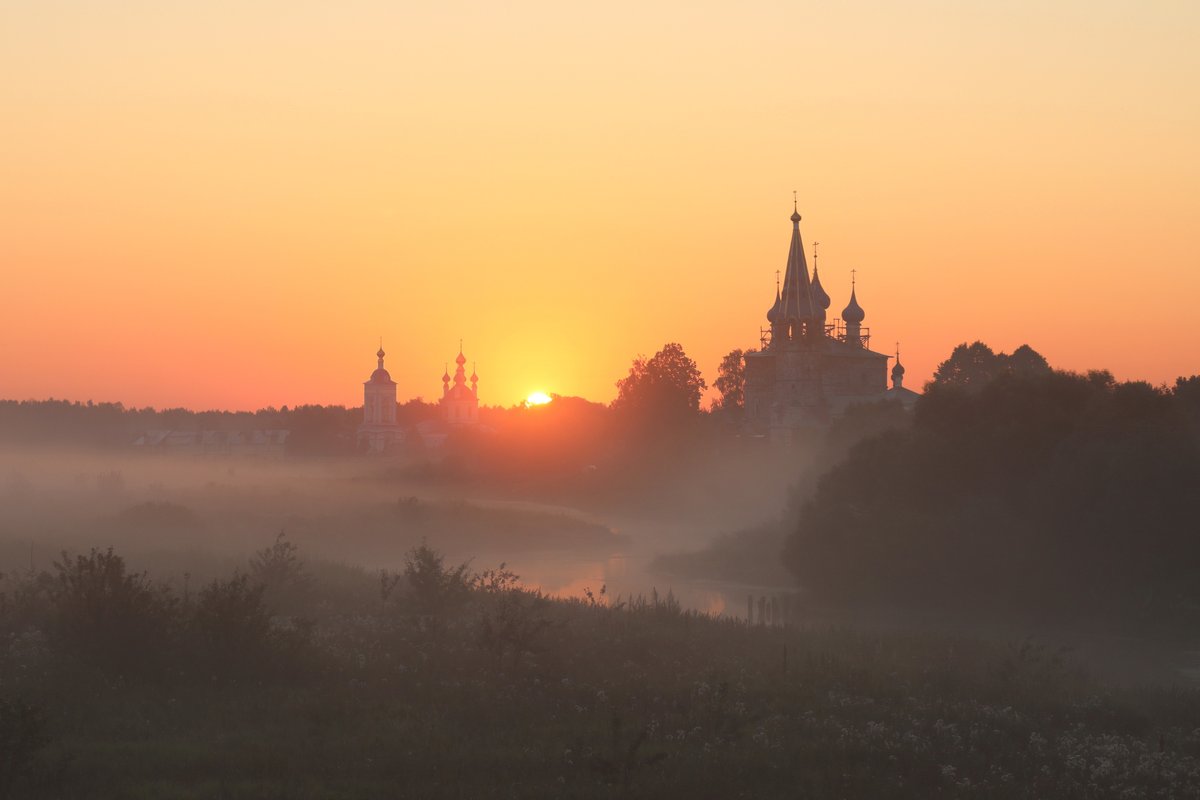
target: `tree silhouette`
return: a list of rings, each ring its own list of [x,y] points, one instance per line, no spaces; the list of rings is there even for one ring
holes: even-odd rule
[[[613,410],[627,417],[645,421],[666,422],[691,418],[699,411],[700,398],[707,385],[695,363],[678,343],[668,343],[650,359],[639,356],[632,364],[628,375],[617,382],[619,393],[612,405]]]
[[[745,365],[745,354],[756,352],[752,349],[746,350],[734,349],[724,356],[718,368],[718,376],[714,382],[714,387],[720,394],[720,398],[714,402],[714,408],[727,411],[740,410],[744,405]]]
[[[1052,371],[1045,358],[1027,344],[1019,346],[1011,355],[995,352],[983,342],[977,341],[969,345],[964,343],[954,348],[949,358],[939,365],[928,388],[953,387],[975,391],[1004,374],[1017,374],[1027,376],[1045,375]]]
[[[1140,382],[1117,383],[1105,371],[1081,375],[1042,368],[1043,359],[1032,351],[997,356],[984,346],[961,346],[951,358],[950,384],[937,384],[919,400],[911,429],[892,430],[858,444],[845,461],[827,473],[801,511],[797,531],[789,540],[784,559],[810,592],[828,599],[982,609],[1034,614],[1090,615],[1109,624],[1194,624],[1200,599],[1195,577],[1200,569],[1200,545],[1195,535],[1195,520],[1200,517],[1200,449],[1197,378],[1180,378],[1173,390]],[[991,381],[981,378],[991,369],[998,373]]]

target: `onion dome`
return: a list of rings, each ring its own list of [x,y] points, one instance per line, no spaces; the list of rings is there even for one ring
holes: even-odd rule
[[[391,382],[390,374],[384,367],[384,359],[385,353],[381,346],[377,353],[377,369],[370,375],[370,382]]]
[[[447,365],[443,376],[442,377],[442,383],[450,383],[451,378],[448,372],[448,365]]]
[[[782,302],[780,292],[777,286],[777,291],[775,301],[773,305],[768,311],[766,315],[768,321],[773,324],[779,321],[781,314],[781,310]]]
[[[473,370],[469,380],[474,384],[478,382],[478,377],[476,373],[475,365],[473,363]]]
[[[801,221],[801,216],[799,215],[798,210],[794,210],[794,211],[790,218],[792,222],[797,223]]]
[[[861,323],[865,318],[865,312],[857,302],[855,290],[852,289],[852,293],[850,301],[846,308],[842,312],[842,320],[847,323]]]
[[[900,353],[899,344],[897,343],[895,359],[897,360],[891,371],[891,375],[894,385],[900,386],[905,373],[905,369],[901,363],[900,358]]]
[[[455,360],[460,367],[465,364],[466,360],[463,354],[460,349],[460,352]]]
[[[811,285],[814,301],[819,304],[822,308],[828,309],[831,303],[831,298],[825,291],[820,283],[817,269],[814,265],[812,283]]]

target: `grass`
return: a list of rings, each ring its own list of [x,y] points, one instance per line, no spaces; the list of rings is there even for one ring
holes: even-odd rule
[[[289,665],[200,673],[181,655],[168,656],[162,673],[133,680],[63,656],[70,643],[48,634],[44,646],[9,614],[0,647],[0,692],[40,708],[47,742],[21,773],[9,796],[26,798],[731,797],[930,798],[1183,798],[1200,796],[1200,698],[1195,691],[1166,688],[1116,689],[1097,683],[1062,656],[1029,642],[1001,646],[961,637],[865,633],[846,628],[767,628],[685,612],[669,599],[553,601],[515,588],[506,579],[474,584],[441,609],[405,585],[388,599],[366,590],[379,579],[363,573],[364,591],[324,593],[318,578],[308,601],[316,626],[303,647],[288,639]]]

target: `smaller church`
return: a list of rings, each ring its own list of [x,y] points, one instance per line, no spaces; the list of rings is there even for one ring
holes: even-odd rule
[[[403,441],[403,431],[397,423],[397,386],[384,366],[385,353],[381,345],[377,353],[377,367],[364,384],[363,422],[359,426],[357,432],[357,450],[371,454],[385,454]]]
[[[853,279],[849,301],[838,319],[827,320],[831,299],[822,286],[815,262],[810,275],[800,230],[801,215],[795,210],[791,216],[792,236],[782,287],[777,285],[774,302],[766,314],[769,328],[761,331],[761,350],[745,355],[745,420],[748,431],[784,443],[792,441],[798,431],[824,425],[851,405],[893,398],[910,407],[919,395],[903,386],[904,367],[899,364],[899,349],[891,373],[892,387],[888,389],[888,355],[872,350],[870,331],[864,324],[866,313],[858,299]]]
[[[462,351],[462,345],[460,341],[460,353],[455,357],[456,368],[452,386],[448,366],[442,377],[443,385],[442,397],[440,403],[445,423],[455,427],[477,425],[479,420],[478,415],[479,404],[478,395],[478,378],[474,366],[467,386],[468,379],[465,373],[465,364],[467,360]]]

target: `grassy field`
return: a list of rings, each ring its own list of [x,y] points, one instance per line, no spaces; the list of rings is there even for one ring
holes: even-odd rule
[[[1116,689],[1097,684],[1062,658],[1029,642],[1005,646],[942,636],[864,634],[849,629],[760,627],[683,612],[671,597],[553,601],[516,588],[511,574],[452,569],[426,549],[412,552],[406,573],[372,575],[303,565],[283,540],[248,564],[242,577],[214,583],[183,598],[125,570],[119,558],[99,553],[62,562],[50,573],[5,578],[0,667],[0,798],[297,798],[478,797],[1183,798],[1200,796],[1200,694],[1166,688]]]

